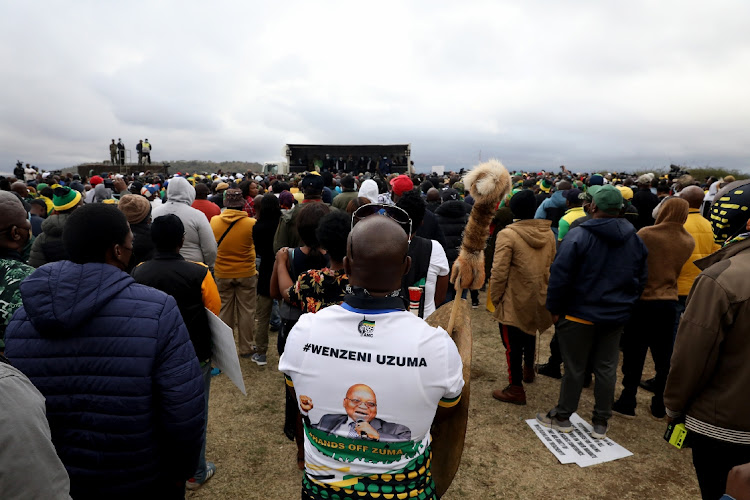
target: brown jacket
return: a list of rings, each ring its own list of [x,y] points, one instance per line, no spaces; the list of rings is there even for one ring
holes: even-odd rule
[[[490,283],[491,300],[495,308],[494,316],[502,324],[516,327],[528,334],[535,335],[537,330],[544,331],[552,325],[552,318],[545,306],[550,273],[550,267],[554,259],[556,248],[555,237],[550,228],[551,221],[543,219],[530,219],[513,222],[497,234]]]
[[[686,309],[681,320],[671,361],[671,367],[665,390],[664,401],[670,415],[686,413],[686,426],[692,431],[718,439],[735,443],[750,444],[750,399],[748,395],[750,380],[750,282],[750,238],[729,245],[696,263],[703,270],[694,283],[687,301]]]
[[[688,202],[679,198],[673,198],[666,201],[659,212],[655,225],[642,228],[636,233],[642,240],[648,250],[648,280],[639,300],[678,300],[678,293],[677,280],[684,265],[690,257],[695,246],[694,238],[683,228],[688,215],[689,206]]]

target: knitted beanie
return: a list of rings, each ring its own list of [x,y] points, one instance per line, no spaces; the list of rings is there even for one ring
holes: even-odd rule
[[[536,211],[536,200],[532,190],[520,190],[517,194],[513,195],[508,206],[513,214],[514,218],[524,220],[529,219],[533,219]]]
[[[52,202],[54,210],[59,211],[63,211],[68,210],[76,206],[81,201],[81,193],[68,187],[58,187],[54,189]]]
[[[540,190],[544,192],[545,193],[549,193],[552,187],[552,182],[546,179],[542,179],[539,183]]]
[[[138,224],[147,218],[151,211],[151,204],[148,199],[140,195],[129,194],[127,195],[123,195],[120,199],[118,207],[125,215],[130,224]]]

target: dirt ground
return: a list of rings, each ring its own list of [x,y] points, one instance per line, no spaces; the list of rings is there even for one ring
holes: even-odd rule
[[[639,390],[637,418],[631,421],[613,416],[608,436],[632,452],[634,456],[586,468],[560,464],[524,422],[540,411],[547,411],[556,404],[560,381],[542,376],[526,387],[528,403],[525,407],[502,403],[491,398],[491,391],[507,385],[507,366],[497,324],[488,312],[481,308],[471,312],[474,341],[470,413],[465,448],[459,470],[449,490],[443,498],[447,500],[564,498],[569,499],[634,499],[639,498],[681,499],[700,498],[689,449],[677,450],[662,439],[667,423],[652,420],[648,414],[649,393]],[[278,361],[273,336],[266,366],[261,368],[248,360],[241,360],[248,396],[244,397],[224,375],[213,378],[211,391],[207,451],[207,457],[217,465],[217,474],[199,491],[188,493],[189,499],[300,499],[301,472],[296,468],[296,446],[283,435],[283,377],[277,369]],[[590,423],[593,400],[592,389],[584,389],[578,413]],[[540,360],[546,360],[550,335],[545,333],[540,340]],[[648,359],[644,377],[653,375],[653,366]],[[619,373],[617,392],[619,396],[621,373]],[[479,303],[484,304],[485,297],[482,292]]]

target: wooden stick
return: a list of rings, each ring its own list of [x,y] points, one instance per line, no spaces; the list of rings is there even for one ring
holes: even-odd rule
[[[457,316],[459,306],[458,301],[461,300],[461,294],[463,290],[460,287],[460,273],[455,281],[454,288],[456,292],[454,299],[454,303],[452,306],[451,313],[448,325],[448,329],[447,331],[452,338],[453,335],[453,329],[455,322],[456,314]]]

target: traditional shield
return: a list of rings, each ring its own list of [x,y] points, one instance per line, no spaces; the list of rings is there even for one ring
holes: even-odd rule
[[[442,497],[451,484],[459,466],[464,445],[468,416],[470,396],[470,382],[472,351],[472,339],[471,320],[467,300],[458,299],[460,292],[458,292],[456,301],[458,302],[453,331],[449,332],[459,351],[463,364],[463,377],[465,383],[460,401],[453,409],[448,418],[438,423],[434,423],[431,430],[432,438],[432,459],[431,470],[435,483],[438,498]],[[440,307],[425,320],[433,327],[439,326],[447,330],[454,302],[449,302]]]

